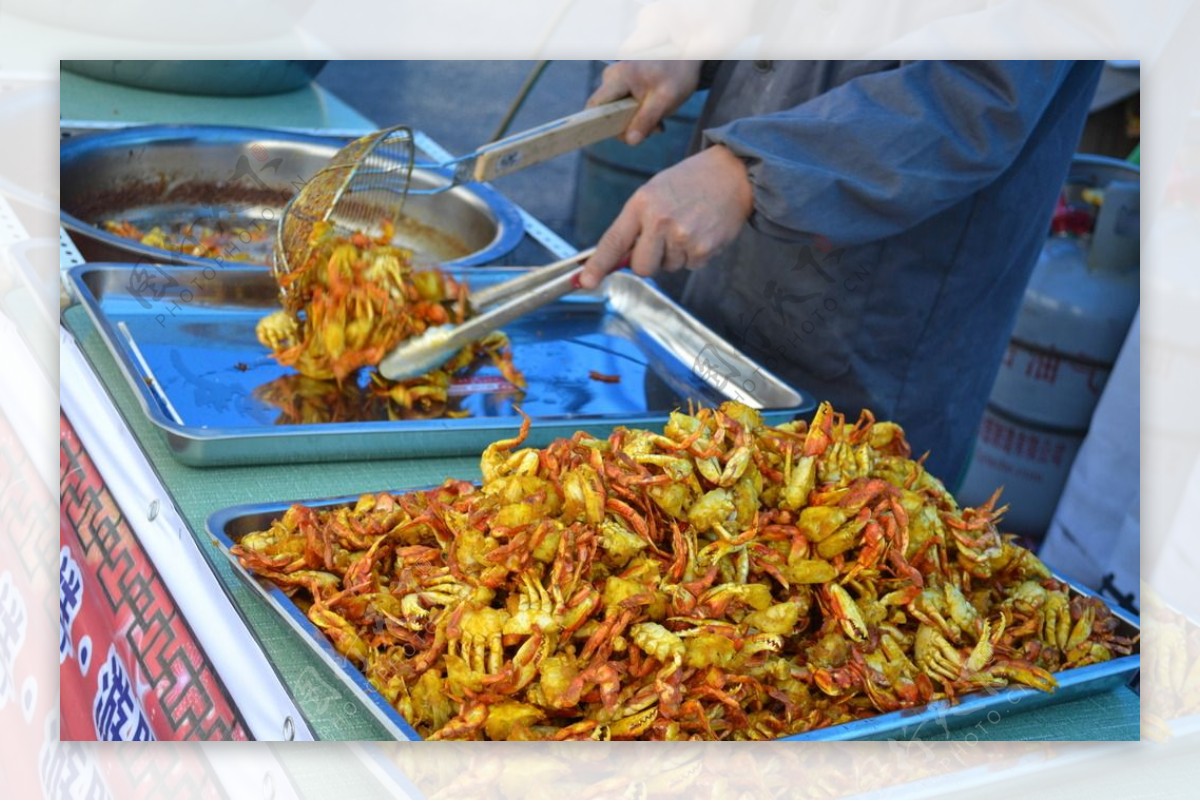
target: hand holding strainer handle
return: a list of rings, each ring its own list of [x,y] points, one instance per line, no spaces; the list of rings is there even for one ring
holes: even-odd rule
[[[624,131],[638,108],[638,101],[632,98],[625,98],[614,102],[586,109],[577,113],[504,138],[481,147],[472,153],[445,163],[441,166],[454,166],[454,184],[473,181],[490,181],[557,156],[618,135]],[[410,194],[432,194],[449,189],[449,184],[428,189],[410,190]]]

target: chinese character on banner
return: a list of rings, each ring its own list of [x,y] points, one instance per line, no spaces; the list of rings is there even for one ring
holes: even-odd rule
[[[93,718],[97,739],[105,741],[155,740],[141,707],[136,698],[126,669],[118,657],[114,648],[110,646],[107,659],[99,673],[97,691],[93,704]]]
[[[6,571],[0,578],[0,708],[4,707],[10,699],[16,699],[15,665],[17,656],[25,640],[27,621],[26,609],[23,600],[13,584],[11,574]]]
[[[987,444],[994,444],[996,435],[995,432],[995,426],[993,422],[990,418],[985,417],[982,423],[979,440]]]
[[[60,552],[59,575],[60,644],[59,648],[60,666],[73,651],[71,636],[72,625],[82,605],[83,589],[82,575],[68,548],[64,546]]]
[[[93,755],[84,747],[76,743],[60,741],[57,714],[48,717],[44,728],[45,732],[39,754],[39,775],[44,798],[72,798],[107,799],[112,798]]]

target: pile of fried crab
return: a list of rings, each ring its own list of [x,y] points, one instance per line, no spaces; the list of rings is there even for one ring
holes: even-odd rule
[[[266,530],[245,536],[233,551],[247,569],[282,588],[421,736],[430,739],[773,739],[1007,684],[1054,691],[1056,672],[1128,654],[1138,645],[1101,600],[1069,591],[1033,553],[998,531],[997,495],[980,508],[963,508],[911,452],[901,428],[865,413],[853,424],[823,403],[812,420],[767,426],[757,411],[729,401],[719,407],[672,413],[661,432],[617,428],[605,439],[581,432],[541,449],[522,447],[529,419],[514,438],[495,442],[482,453],[482,484],[450,480],[434,490],[363,495],[354,506],[316,509],[295,504]]]

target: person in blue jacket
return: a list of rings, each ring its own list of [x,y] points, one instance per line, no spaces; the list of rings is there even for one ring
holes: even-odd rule
[[[631,95],[641,102],[623,137],[636,145],[699,88],[710,89],[689,157],[653,177],[634,194],[600,240],[581,280],[589,288],[625,259],[638,275],[689,270],[660,278],[682,304],[732,344],[782,378],[854,419],[862,408],[903,425],[917,454],[930,451],[927,467],[952,488],[960,481],[1029,276],[1048,233],[1051,214],[1080,137],[1103,62],[1035,61],[999,62],[619,62],[607,68],[589,106]]]

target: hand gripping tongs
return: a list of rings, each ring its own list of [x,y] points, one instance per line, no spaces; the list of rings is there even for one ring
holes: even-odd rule
[[[516,318],[552,302],[578,288],[582,265],[594,252],[595,248],[589,248],[563,260],[536,269],[520,277],[470,293],[468,304],[476,315],[460,325],[444,325],[431,328],[420,335],[400,344],[379,363],[379,371],[388,380],[401,380],[425,374],[445,363],[459,350]]]

